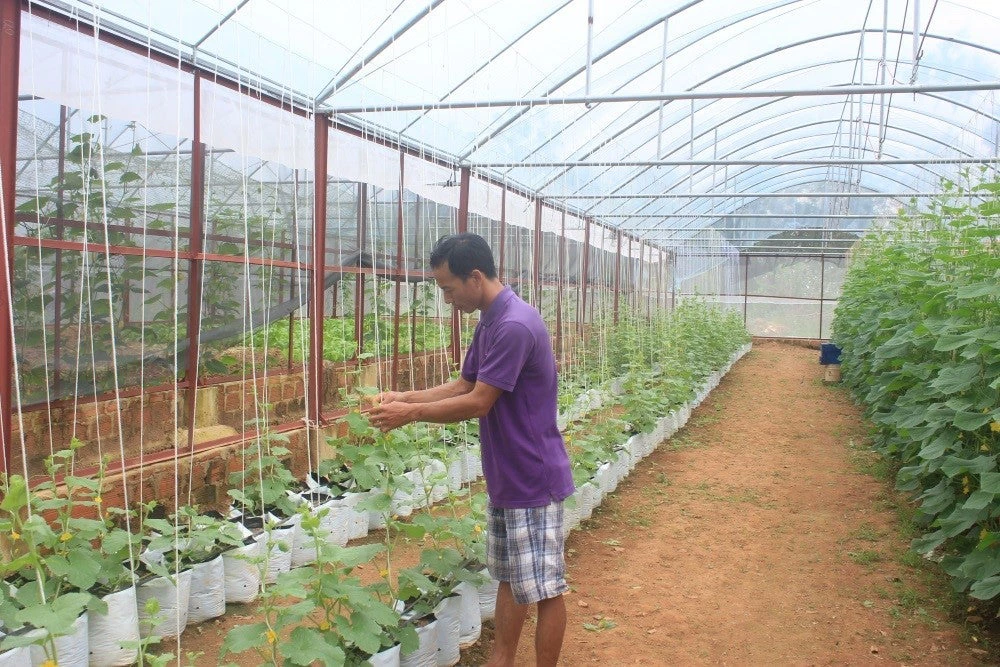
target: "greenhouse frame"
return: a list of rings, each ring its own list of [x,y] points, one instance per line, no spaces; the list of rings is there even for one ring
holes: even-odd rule
[[[993,196],[973,186],[996,177],[1000,148],[999,10],[984,0],[794,0],[602,2],[579,0],[402,0],[344,3],[261,0],[0,0],[0,158],[5,264],[0,292],[1,472],[43,483],[49,457],[73,444],[73,475],[109,475],[108,505],[163,498],[215,507],[228,503],[226,479],[266,433],[287,437],[291,469],[313,472],[358,406],[357,389],[408,390],[443,382],[458,369],[478,319],[450,311],[436,288],[427,258],[438,237],[475,231],[493,247],[501,279],[543,314],[561,373],[582,392],[597,387],[584,360],[614,358],[617,327],[649,327],[690,300],[730,312],[754,338],[827,341],[856,243],[902,217],[914,219],[956,182],[971,206]]]

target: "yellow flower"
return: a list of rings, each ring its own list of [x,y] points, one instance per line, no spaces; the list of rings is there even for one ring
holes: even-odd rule
[[[482,533],[483,529],[482,528],[479,524],[476,524],[474,527],[474,532],[478,534],[481,533]]]
[[[994,432],[1000,433],[1000,421],[993,421],[990,425],[990,429],[993,433]]]
[[[384,569],[380,569],[379,574],[380,578],[387,578],[389,573],[388,569],[382,568]]]
[[[40,667],[58,667],[58,663],[54,660],[48,659],[50,660],[46,660],[40,664]]]
[[[102,496],[98,495],[93,498],[94,503],[98,504],[98,505],[102,504],[103,500]]]
[[[276,642],[277,636],[275,632],[271,629],[268,629],[266,633],[266,639],[269,644],[273,644]]]
[[[16,532],[17,531],[12,531],[11,534],[11,538],[15,540],[19,540],[21,536],[20,533]]]
[[[65,532],[60,535],[60,541],[65,542],[70,541],[68,540],[72,539],[72,534],[68,532]]]
[[[985,452],[989,452],[990,450],[988,445],[984,444],[980,446],[980,451]]]
[[[984,528],[980,531],[979,537],[980,541],[984,540],[988,535],[988,531]]]
[[[326,620],[324,620],[320,622],[319,626],[318,626],[321,631],[328,631],[331,627],[329,622]]]

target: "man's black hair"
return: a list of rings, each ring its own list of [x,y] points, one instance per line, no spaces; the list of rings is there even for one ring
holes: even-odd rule
[[[463,281],[467,280],[474,269],[482,272],[487,279],[494,279],[498,276],[491,248],[484,238],[476,234],[469,232],[442,237],[435,245],[430,256],[430,261],[432,268],[436,268],[446,263],[450,272]]]

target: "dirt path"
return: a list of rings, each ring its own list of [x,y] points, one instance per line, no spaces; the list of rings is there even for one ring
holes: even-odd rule
[[[730,373],[692,417],[687,427],[643,462],[596,513],[587,530],[576,532],[568,542],[568,571],[573,591],[567,599],[569,619],[561,664],[652,665],[704,664],[979,664],[983,652],[963,641],[961,629],[944,619],[948,594],[917,558],[905,554],[909,537],[900,532],[895,498],[884,483],[858,470],[872,460],[861,450],[866,428],[845,392],[822,385],[816,351],[773,343],[758,344]],[[519,664],[533,665],[533,628],[530,620],[520,649]]]

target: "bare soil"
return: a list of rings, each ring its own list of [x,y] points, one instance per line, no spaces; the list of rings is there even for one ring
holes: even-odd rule
[[[718,664],[741,665],[976,665],[988,661],[975,630],[947,620],[953,601],[938,567],[906,552],[911,533],[906,502],[891,490],[885,465],[866,450],[867,428],[860,411],[841,388],[824,385],[816,351],[777,343],[762,343],[739,362],[692,416],[687,426],[645,459],[567,543],[568,576],[573,591],[567,596],[568,623],[561,664],[650,665]],[[251,622],[252,610],[233,607],[221,621],[187,629],[181,650],[204,651],[197,664],[214,665],[223,632],[234,624]],[[490,652],[492,624],[486,623],[480,643],[463,654],[461,665],[482,664]],[[534,620],[529,617],[518,654],[518,665],[533,665]]]

